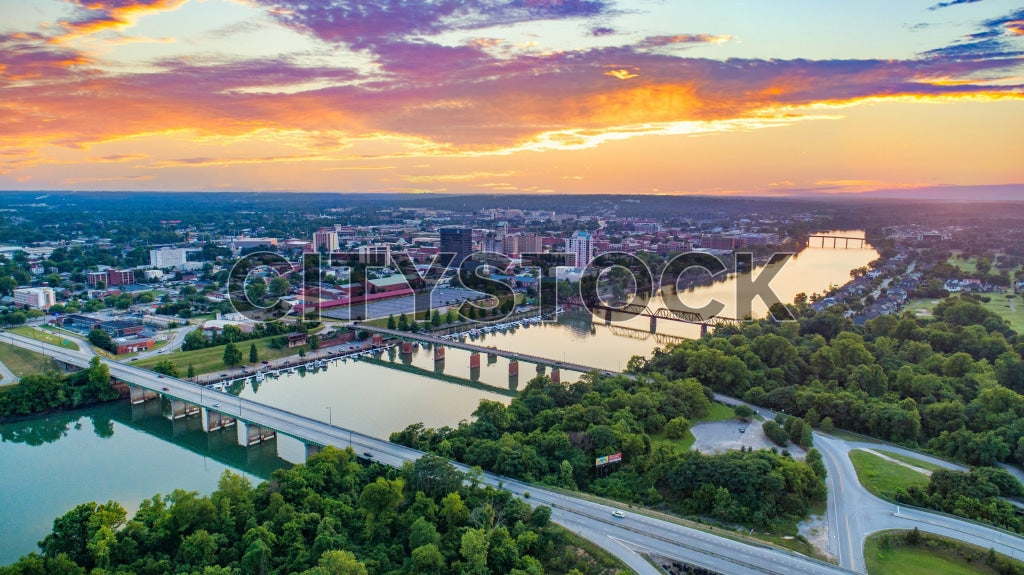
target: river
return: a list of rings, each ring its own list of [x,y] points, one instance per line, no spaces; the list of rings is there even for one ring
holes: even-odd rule
[[[232,430],[206,435],[199,430],[195,419],[172,422],[161,416],[158,401],[134,407],[123,402],[0,425],[0,524],[7,526],[0,540],[0,565],[9,564],[22,555],[37,550],[36,543],[51,529],[53,520],[81,502],[119,500],[132,514],[143,499],[178,488],[211,493],[224,469],[239,470],[257,483],[274,469],[303,461],[304,447],[297,441],[284,437],[261,448],[244,449],[235,443]],[[384,438],[411,423],[422,422],[428,426],[456,425],[469,417],[481,398],[506,402],[536,373],[534,365],[521,364],[519,377],[509,377],[507,360],[482,361],[479,370],[469,369],[469,352],[448,348],[443,364],[434,363],[432,351],[421,346],[412,357],[404,357],[392,350],[364,360],[335,364],[325,370],[303,371],[258,383],[251,380],[237,393],[264,403]],[[584,312],[564,314],[557,321],[482,335],[474,343],[611,370],[621,370],[632,355],[647,355],[665,343],[699,336],[699,327],[660,319],[657,336],[650,334],[647,317],[608,325]],[[849,271],[879,257],[873,249],[808,248],[784,265],[770,284],[782,302],[791,302],[796,294],[820,292],[849,281]],[[726,305],[723,317],[735,312],[735,277],[679,295],[689,306],[698,307],[714,298]],[[863,238],[863,232],[839,231],[836,235]],[[579,375],[562,371],[562,382],[571,381]],[[755,301],[754,314],[764,315],[764,305]]]

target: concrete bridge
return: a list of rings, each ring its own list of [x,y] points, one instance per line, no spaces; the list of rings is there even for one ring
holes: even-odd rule
[[[457,340],[451,340],[425,333],[414,333],[369,326],[356,323],[353,327],[358,330],[364,330],[382,337],[376,341],[381,343],[384,336],[401,340],[401,354],[411,354],[413,342],[429,343],[434,346],[436,363],[444,360],[444,349],[447,347],[466,350],[472,352],[470,359],[470,368],[480,367],[480,354],[486,354],[489,359],[501,357],[509,359],[509,376],[519,375],[519,361],[553,368],[550,377],[556,382],[560,379],[559,370],[564,370],[585,373],[596,371],[612,376],[616,372],[605,370],[598,370],[592,367],[580,364],[511,351],[477,345]]]

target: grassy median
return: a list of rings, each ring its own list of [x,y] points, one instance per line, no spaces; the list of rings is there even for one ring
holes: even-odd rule
[[[871,493],[884,499],[893,500],[897,489],[901,488],[906,489],[914,485],[925,487],[929,482],[929,477],[902,465],[885,459],[874,454],[861,450],[853,450],[848,454],[854,466],[860,483]]]

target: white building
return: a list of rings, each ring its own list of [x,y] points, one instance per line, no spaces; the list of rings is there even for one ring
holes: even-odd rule
[[[150,250],[150,262],[151,266],[160,269],[183,268],[187,259],[187,254],[188,250],[181,248],[177,249],[164,247],[158,250]]]
[[[54,289],[47,287],[39,288],[16,288],[14,291],[14,301],[15,305],[38,309],[47,309],[56,303],[55,294]]]
[[[594,256],[594,249],[593,238],[589,232],[582,230],[576,232],[566,240],[566,244],[565,253],[574,255],[574,265],[578,267],[583,267],[587,266]]]

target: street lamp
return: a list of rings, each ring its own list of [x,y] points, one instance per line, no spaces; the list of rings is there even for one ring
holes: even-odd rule
[[[332,420],[332,411],[331,406],[325,406],[328,411],[329,415],[329,425],[333,425]]]

